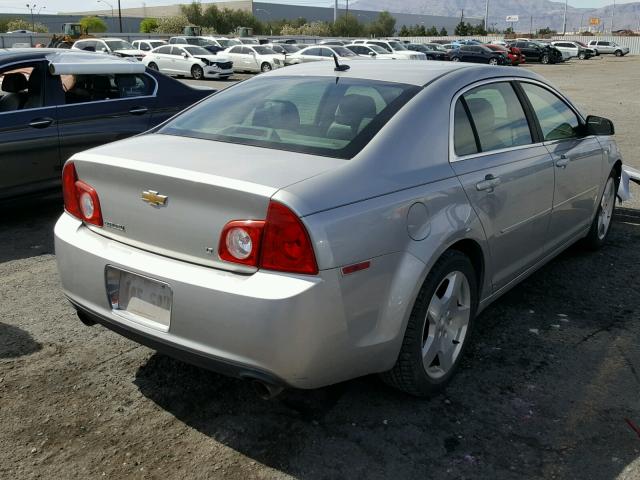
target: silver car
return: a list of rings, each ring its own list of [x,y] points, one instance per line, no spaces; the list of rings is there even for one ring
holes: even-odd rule
[[[214,95],[144,135],[77,154],[66,163],[63,173],[65,209],[55,228],[56,253],[64,291],[84,322],[101,324],[139,342],[210,369],[253,381],[269,396],[284,387],[315,388],[372,373],[381,373],[387,382],[411,394],[426,395],[438,390],[451,378],[469,341],[475,318],[488,305],[577,240],[597,249],[606,241],[622,165],[611,122],[599,117],[584,117],[568,99],[539,76],[527,70],[435,62],[395,61],[393,69],[380,68],[379,61],[363,60],[337,72],[329,61],[298,65],[253,78]]]

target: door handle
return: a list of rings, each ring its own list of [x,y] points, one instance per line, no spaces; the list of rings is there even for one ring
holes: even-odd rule
[[[497,186],[500,185],[501,181],[500,177],[495,177],[491,174],[485,175],[485,180],[477,183],[475,188],[479,191],[486,191],[491,194]]]
[[[129,112],[130,114],[135,115],[140,115],[144,114],[148,112],[148,108],[144,107],[133,107]]]
[[[49,126],[55,121],[51,118],[45,117],[46,118],[41,118],[33,120],[29,123],[29,127],[36,128],[40,129],[45,128]]]
[[[559,160],[556,161],[555,166],[559,168],[566,169],[567,165],[569,164],[571,160],[565,155],[563,155],[565,154],[561,155]]]

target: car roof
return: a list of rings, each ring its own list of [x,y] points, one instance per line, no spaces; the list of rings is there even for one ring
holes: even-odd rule
[[[324,76],[352,78],[409,84],[423,86],[445,75],[454,73],[465,75],[481,77],[489,71],[495,76],[531,78],[540,79],[538,75],[528,70],[519,70],[515,73],[513,67],[500,67],[478,64],[458,62],[445,62],[433,61],[423,62],[412,60],[395,60],[392,67],[381,69],[378,60],[364,60],[356,62],[349,62],[350,69],[343,72],[335,72],[333,62],[312,62],[295,65],[282,69],[278,69],[260,76]]]
[[[73,59],[75,62],[82,63],[120,64],[132,62],[125,58],[92,52],[87,52],[76,50],[48,48],[11,48],[9,49],[0,49],[0,62],[24,61],[42,59],[54,59],[58,58]]]

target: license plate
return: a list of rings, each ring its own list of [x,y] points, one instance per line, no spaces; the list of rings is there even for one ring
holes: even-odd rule
[[[107,267],[106,276],[107,292],[113,312],[130,320],[138,322],[163,331],[169,331],[172,305],[172,290],[168,284],[154,279],[111,267]]]

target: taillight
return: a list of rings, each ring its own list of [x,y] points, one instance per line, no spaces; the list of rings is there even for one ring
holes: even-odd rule
[[[223,228],[219,243],[219,255],[221,259],[230,262],[257,267],[269,270],[314,275],[318,273],[318,269],[312,244],[308,234],[300,219],[288,207],[273,201],[269,204],[266,221],[231,221]]]
[[[222,260],[252,266],[257,266],[260,249],[260,245],[265,221],[234,221],[228,223],[224,228],[222,232],[219,244],[219,255]]]
[[[65,209],[68,213],[85,222],[94,225],[102,227],[103,223],[99,199],[96,190],[91,186],[85,182],[78,180],[77,173],[73,162],[67,162],[64,167],[62,177],[64,205]]]

